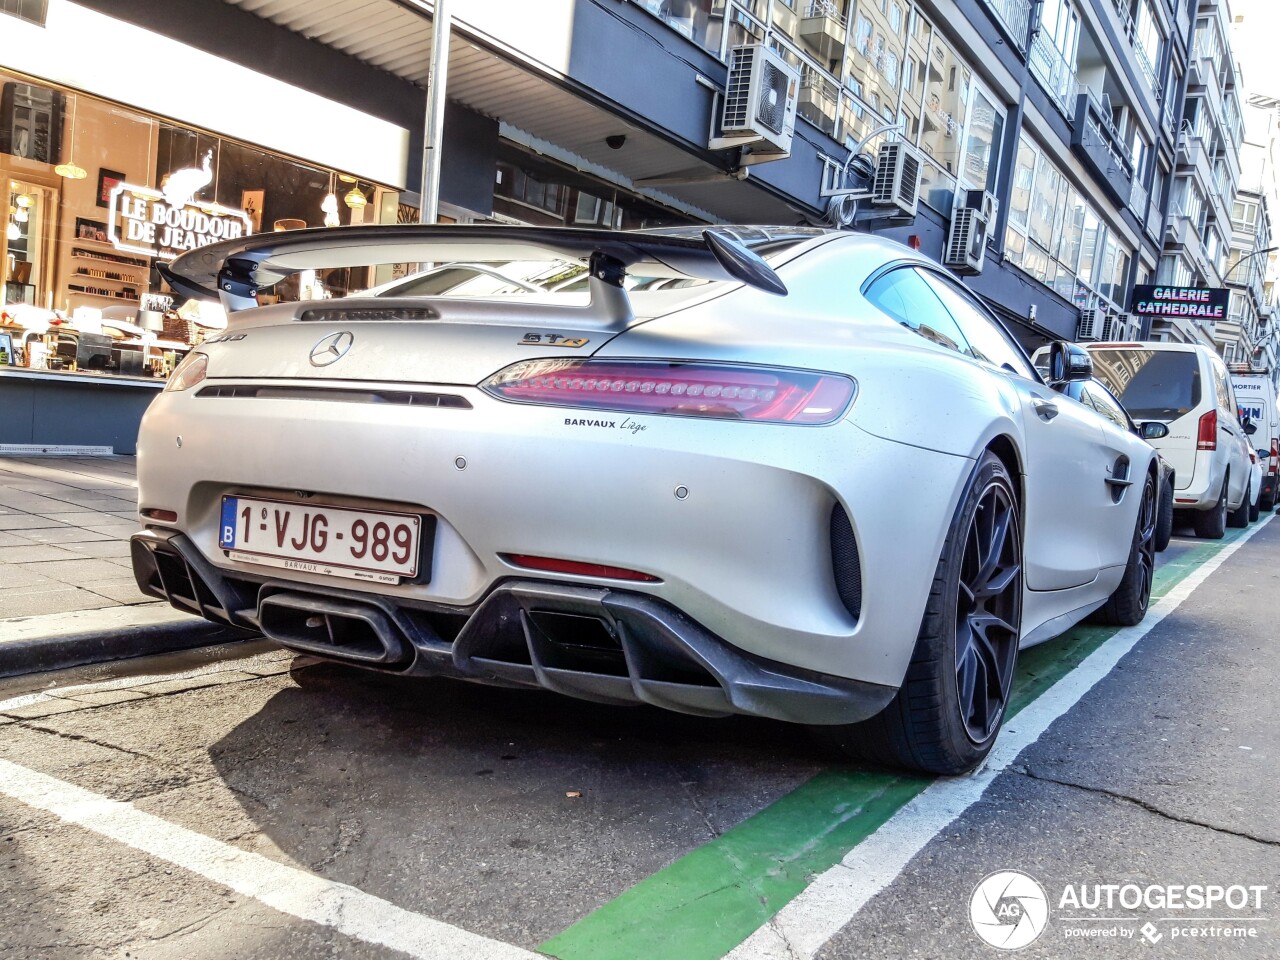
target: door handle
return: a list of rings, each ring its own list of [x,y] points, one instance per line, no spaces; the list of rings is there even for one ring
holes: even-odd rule
[[[1039,398],[1033,399],[1033,406],[1037,415],[1044,421],[1050,421],[1058,415],[1058,406],[1051,401]]]

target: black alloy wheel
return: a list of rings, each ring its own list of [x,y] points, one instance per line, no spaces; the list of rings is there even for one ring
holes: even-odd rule
[[[992,482],[982,494],[967,533],[961,568],[955,620],[955,659],[957,698],[967,735],[973,744],[985,743],[998,728],[1006,708],[1016,660],[1022,594],[1020,544],[1017,526],[1017,510],[1005,485]]]
[[[814,729],[849,756],[937,775],[956,775],[976,768],[994,745],[1005,714],[1016,664],[1022,613],[1023,543],[1014,477],[999,457],[987,450],[979,459],[958,504],[940,555],[906,675],[894,698],[879,714],[859,723]]]
[[[1129,557],[1120,583],[1104,605],[1092,616],[1095,621],[1110,625],[1131,626],[1142,621],[1149,606],[1154,575],[1156,527],[1159,513],[1156,492],[1156,480],[1148,473],[1144,484]]]

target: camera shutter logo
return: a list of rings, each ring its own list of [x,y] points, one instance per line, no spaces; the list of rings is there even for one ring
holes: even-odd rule
[[[970,920],[975,931],[982,940],[993,947],[1008,950],[1017,950],[1034,942],[1047,927],[1049,916],[1048,898],[1042,886],[1034,878],[1015,870],[1002,870],[988,875],[974,889],[969,905]]]

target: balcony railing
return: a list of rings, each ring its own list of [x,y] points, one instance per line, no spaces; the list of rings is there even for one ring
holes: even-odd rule
[[[1132,183],[1129,204],[1130,209],[1141,223],[1148,210],[1148,193],[1146,188],[1136,179]]]
[[[1022,50],[1028,30],[1032,5],[1031,0],[986,0],[987,6],[995,13],[997,18],[1016,43],[1017,49]]]
[[[1102,185],[1111,198],[1122,205],[1128,205],[1132,199],[1134,180],[1134,167],[1125,150],[1123,142],[1114,128],[1110,114],[1085,87],[1077,96],[1072,117],[1072,148]]]
[[[1073,115],[1077,80],[1073,67],[1047,36],[1042,32],[1037,35],[1032,45],[1029,60],[1031,69],[1062,112],[1070,119]]]

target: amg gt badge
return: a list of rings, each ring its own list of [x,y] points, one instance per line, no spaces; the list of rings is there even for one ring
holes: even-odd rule
[[[521,345],[533,345],[578,348],[584,346],[589,342],[589,338],[576,338],[564,337],[557,334],[541,333],[530,333],[525,334],[523,338],[517,342]]]

